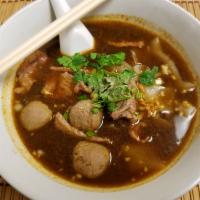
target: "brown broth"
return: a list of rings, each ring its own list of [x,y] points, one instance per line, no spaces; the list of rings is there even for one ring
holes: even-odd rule
[[[98,136],[107,136],[115,141],[115,145],[111,146],[106,146],[111,150],[112,156],[112,163],[106,172],[100,177],[96,179],[86,179],[88,178],[77,179],[76,182],[84,185],[104,187],[109,187],[122,186],[143,180],[153,175],[169,165],[171,161],[176,158],[177,154],[182,150],[189,136],[192,132],[192,128],[187,132],[185,137],[180,142],[173,136],[164,138],[165,142],[161,135],[163,132],[162,127],[159,127],[151,125],[151,120],[146,123],[150,125],[148,130],[145,131],[148,133],[155,134],[159,133],[156,139],[147,145],[149,149],[155,152],[163,166],[158,169],[152,168],[145,170],[146,165],[145,162],[142,166],[144,170],[129,170],[123,156],[120,155],[120,148],[124,145],[140,145],[131,138],[128,133],[128,122],[125,120],[121,120],[113,121],[110,117],[106,115],[103,124],[98,132]],[[32,155],[34,151],[41,149],[46,153],[39,158],[34,157],[46,168],[52,172],[72,182],[73,178],[76,174],[72,165],[72,153],[74,146],[81,140],[67,136],[54,128],[53,121],[44,127],[32,133],[27,132],[21,125],[19,118],[19,114],[14,112],[16,126],[19,134],[27,148]],[[122,51],[127,52],[127,61],[131,63],[130,53],[129,48],[115,48],[108,45],[106,41],[137,40],[143,40],[147,46],[142,49],[134,49],[138,57],[139,61],[148,66],[161,65],[160,61],[150,55],[147,47],[150,42],[155,36],[154,34],[136,26],[124,22],[110,21],[89,21],[84,23],[94,36],[96,43],[95,49],[93,51],[101,53],[110,53]],[[40,93],[42,83],[36,83],[29,93],[25,96],[14,95],[14,101],[19,100],[25,104],[36,99],[40,100],[47,104],[53,111],[54,115],[58,111],[64,112],[68,106],[74,103],[74,101],[64,102],[51,101],[43,97]],[[170,44],[162,40],[162,45],[166,53],[169,54],[178,67],[183,78],[185,80],[193,82],[194,80],[193,76],[188,69],[188,64]],[[196,107],[198,98],[196,90],[188,94],[176,93],[176,99],[181,100],[186,100]],[[59,50],[58,42],[57,39],[55,43],[46,49],[48,55],[52,56],[52,60],[49,65],[53,63],[55,58],[60,55]],[[64,104],[63,108],[54,108],[54,103],[59,104]],[[167,83],[176,89],[175,83],[168,81]],[[49,72],[43,71],[44,76]],[[146,157],[148,157],[148,152],[146,152]]]

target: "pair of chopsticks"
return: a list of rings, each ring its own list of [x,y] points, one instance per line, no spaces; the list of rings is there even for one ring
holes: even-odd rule
[[[52,39],[65,29],[69,27],[71,25],[89,12],[94,9],[101,4],[107,0],[84,0],[68,12],[65,15],[54,21],[45,28],[22,45],[0,61],[0,74],[4,73],[6,71],[14,65],[26,57],[46,43]]]

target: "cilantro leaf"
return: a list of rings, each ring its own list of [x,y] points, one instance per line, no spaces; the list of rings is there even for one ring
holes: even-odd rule
[[[80,82],[81,81],[85,83],[87,82],[88,76],[85,72],[79,71],[75,73],[73,77],[73,78],[76,82]]]
[[[87,100],[88,98],[89,97],[85,94],[83,94],[79,96],[78,99],[81,100]]]
[[[129,80],[135,76],[135,72],[133,70],[129,70],[127,69],[123,71],[120,75],[120,77],[119,77],[122,82],[128,84]]]
[[[65,55],[57,58],[57,61],[59,65],[70,68],[75,72],[79,71],[82,67],[85,67],[90,66],[97,69],[110,66],[116,65],[120,65],[125,59],[125,53],[121,52],[113,54],[102,54],[92,53],[88,56],[82,55],[79,53],[77,53],[70,57],[70,56]]]
[[[92,113],[95,114],[99,113],[100,109],[98,108],[93,107],[92,109]]]
[[[125,53],[123,52],[118,52],[120,53],[110,54],[106,55],[106,54],[97,55],[96,62],[102,67],[107,67],[115,65],[119,65],[122,64],[125,59]]]
[[[107,102],[107,107],[109,112],[114,112],[117,108],[117,104],[113,102],[109,102],[108,104]]]
[[[96,132],[90,130],[86,132],[86,135],[89,137],[96,136]]]
[[[97,53],[91,53],[90,56],[91,59],[94,60],[96,59],[97,55]]]
[[[93,106],[92,110],[91,110],[93,114],[95,114],[99,112],[102,108],[101,101],[96,100],[94,101],[93,102]]]
[[[154,66],[151,70],[147,70],[143,72],[139,75],[139,79],[140,83],[145,84],[143,85],[149,86],[153,85],[155,83],[156,75],[158,72],[158,67],[156,67]]]
[[[88,64],[89,63],[86,57],[78,53],[77,53],[73,56],[72,57],[72,64],[73,66],[77,66],[86,67]]]
[[[104,78],[104,70],[99,70],[89,75],[86,81],[88,85],[89,86],[94,89],[95,89],[99,88],[102,83],[102,82]]]
[[[62,66],[71,68],[74,72],[79,71],[81,67],[85,67],[87,66],[89,62],[85,56],[78,53],[75,54],[71,57],[70,57],[66,55],[62,56],[63,57],[58,57],[57,60],[58,64]]]
[[[63,66],[66,67],[70,67],[72,63],[72,59],[68,56],[64,56],[66,55],[63,56],[58,58],[57,59],[58,64]]]
[[[69,116],[69,113],[66,111],[63,115],[64,119],[67,120],[68,120]]]
[[[128,87],[127,85],[120,85],[118,86],[113,88],[109,90],[108,100],[111,102],[117,102],[129,99],[132,96],[131,91]]]

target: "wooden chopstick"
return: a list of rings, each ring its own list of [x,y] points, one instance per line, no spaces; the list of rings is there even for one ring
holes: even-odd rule
[[[61,32],[68,27],[92,10],[107,0],[83,0],[82,2],[73,8],[63,16],[59,18],[50,24],[44,29],[30,39],[8,55],[4,58],[0,60],[0,74],[4,73],[4,72],[17,63],[49,41],[52,39]]]

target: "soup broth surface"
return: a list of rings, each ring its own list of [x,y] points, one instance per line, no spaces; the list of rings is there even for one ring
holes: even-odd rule
[[[48,58],[43,64],[42,58],[37,64],[37,75],[34,75],[34,82],[29,89],[23,91],[18,89],[23,86],[20,81],[21,73],[24,73],[23,65],[34,65],[35,59],[29,57],[27,63],[21,65],[17,73],[15,87],[13,92],[14,96],[13,101],[13,113],[17,130],[21,138],[32,156],[46,168],[55,174],[69,181],[88,186],[108,188],[128,185],[139,182],[152,176],[166,168],[178,155],[186,145],[193,132],[192,125],[194,122],[196,110],[198,103],[198,98],[195,80],[188,63],[172,45],[158,35],[130,22],[119,20],[98,18],[96,19],[88,19],[83,22],[95,38],[95,48],[90,52],[86,52],[84,56],[93,53],[101,55],[104,54],[113,54],[121,52],[125,53],[125,61],[134,71],[141,70],[137,72],[140,82],[136,84],[139,89],[139,96],[135,96],[136,108],[134,114],[135,118],[121,117],[115,120],[109,111],[103,107],[103,119],[100,126],[95,131],[96,136],[103,138],[107,138],[113,143],[105,142],[91,142],[102,146],[109,150],[110,159],[105,171],[100,176],[93,178],[89,178],[75,169],[73,161],[74,157],[73,151],[78,142],[88,140],[67,134],[55,127],[55,117],[57,113],[65,114],[69,115],[69,111],[74,105],[85,97],[90,99],[91,95],[83,90],[65,98],[60,98],[55,95],[52,97],[44,95],[43,90],[45,84],[51,75],[53,83],[55,75],[67,72],[54,71],[52,74],[52,66],[63,68],[58,63],[57,58],[62,56],[60,52],[57,38],[40,50],[46,54]],[[47,105],[52,114],[52,118],[45,125],[34,130],[25,127],[22,121],[21,117],[23,110],[29,103],[34,101],[39,101]],[[153,85],[146,85],[142,84],[141,75],[145,70],[149,72],[152,68],[157,69]],[[153,52],[152,41],[159,40],[164,56]],[[183,88],[177,80],[181,77],[182,82],[186,82],[192,85],[188,90]],[[173,63],[180,77],[176,76],[171,68]],[[104,67],[109,72],[113,70],[113,66]],[[65,119],[71,120],[70,116],[65,116]],[[91,68],[89,65],[87,69],[90,73]],[[79,119],[78,123],[86,119]]]

